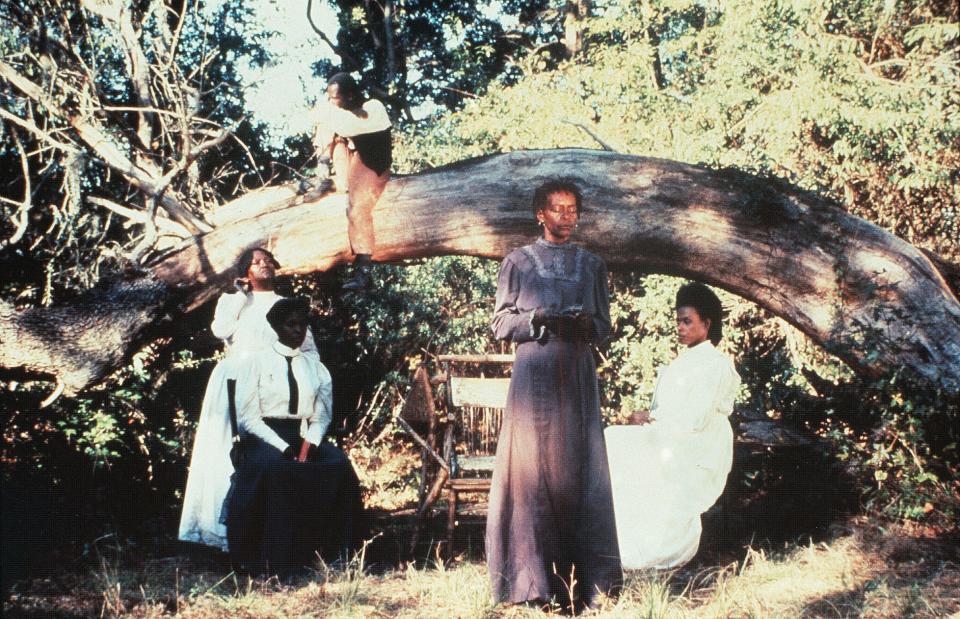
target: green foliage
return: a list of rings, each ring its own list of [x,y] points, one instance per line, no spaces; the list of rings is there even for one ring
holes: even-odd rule
[[[834,442],[840,460],[858,477],[866,508],[893,518],[921,520],[948,526],[960,515],[958,476],[958,403],[936,393],[927,393],[903,380],[897,379],[889,382],[849,387],[848,397],[838,402],[851,407],[854,415],[842,415],[842,411],[832,410],[821,421],[816,432]]]
[[[427,128],[411,129],[404,142],[410,147],[399,159],[403,170],[415,170],[476,155],[523,148],[596,147],[595,142],[570,122],[583,123],[619,151],[776,175],[804,187],[831,193],[848,209],[887,228],[911,242],[953,258],[960,256],[960,196],[955,174],[960,167],[960,107],[956,40],[957,16],[935,3],[831,2],[775,2],[740,0],[724,4],[722,13],[694,2],[658,3],[656,7],[614,1],[589,22],[587,55],[554,70],[538,72],[532,66],[516,85],[490,90],[487,95]]]
[[[71,120],[91,118],[123,156],[137,163],[141,156],[166,173],[181,159],[177,142],[176,131],[166,131],[177,116],[203,120],[206,132],[217,126],[231,127],[234,137],[219,145],[212,156],[201,158],[188,174],[180,174],[169,190],[202,215],[249,184],[268,177],[268,154],[258,147],[263,131],[248,120],[238,67],[243,63],[262,64],[269,58],[264,42],[269,36],[247,21],[252,10],[237,3],[207,0],[191,4],[139,3],[129,9],[144,20],[135,34],[146,63],[154,67],[151,96],[162,113],[156,120],[155,140],[138,151],[137,116],[128,111],[137,99],[129,71],[129,51],[113,27],[79,1],[17,0],[0,4],[0,20],[6,25],[0,39],[0,60],[44,90],[43,104],[34,103],[5,79],[0,79],[0,107],[26,122],[5,121],[0,128],[0,173],[7,181],[0,188],[0,254],[8,293],[21,303],[47,305],[86,289],[125,266],[125,257],[136,245],[142,229],[85,199],[93,195],[135,209],[146,209],[143,198],[131,194],[131,185],[72,135]],[[176,38],[176,55],[168,64],[161,33],[178,27],[179,10],[184,18]],[[28,212],[20,237],[16,237],[24,194],[29,189]]]
[[[430,108],[438,106],[451,110],[459,108],[464,100],[484,94],[488,86],[495,77],[514,82],[520,74],[517,63],[526,56],[531,48],[557,36],[562,16],[557,11],[543,12],[551,5],[559,3],[542,0],[530,2],[479,2],[467,0],[418,1],[373,3],[354,0],[338,0],[329,2],[338,13],[340,28],[336,41],[342,59],[339,70],[358,71],[364,82],[395,107],[398,116],[412,107],[425,104]],[[324,62],[314,68],[328,76],[333,68]]]
[[[151,350],[147,349],[103,387],[76,398],[59,397],[50,407],[35,410],[37,399],[43,396],[38,384],[19,385],[15,383],[6,386],[18,396],[9,400],[5,412],[5,438],[0,459],[12,465],[4,469],[4,475],[32,475],[43,469],[64,472],[61,468],[65,462],[85,461],[92,469],[118,467],[134,474],[137,482],[152,483],[156,465],[180,459],[189,449],[188,438],[193,432],[185,423],[182,411],[161,410],[163,383],[158,383],[154,374],[163,364]]]

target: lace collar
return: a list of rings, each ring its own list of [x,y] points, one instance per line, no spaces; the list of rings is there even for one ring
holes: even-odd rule
[[[559,244],[550,242],[541,237],[532,245],[524,246],[521,250],[534,264],[540,278],[564,280],[579,283],[583,276],[583,263],[586,252],[579,246],[568,243]],[[572,270],[567,271],[568,256],[569,252],[574,252]]]
[[[565,249],[574,248],[577,246],[567,242],[561,243],[557,243],[550,241],[543,237],[541,237],[536,240],[536,245],[552,249]]]

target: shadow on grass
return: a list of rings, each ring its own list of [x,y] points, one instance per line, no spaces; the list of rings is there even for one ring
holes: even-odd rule
[[[174,613],[179,599],[208,590],[231,594],[250,583],[232,581],[229,557],[210,548],[175,541],[176,517],[172,515],[163,521],[167,533],[159,542],[154,532],[134,532],[92,548],[84,556],[53,566],[43,577],[22,579],[12,585],[3,602],[5,617],[69,617],[96,616],[108,607],[131,608],[150,601]],[[704,533],[698,555],[671,579],[671,590],[683,587],[704,570],[743,561],[749,547],[783,548],[784,543],[826,540],[855,504],[854,495],[826,458],[807,451],[738,450],[724,497],[703,517]],[[484,561],[484,517],[477,505],[459,518],[451,548],[443,542],[446,532],[446,510],[442,502],[427,521],[422,540],[411,558],[406,549],[415,525],[412,511],[371,513],[373,540],[367,549],[364,566],[366,574],[382,574],[412,563],[419,567]],[[856,600],[823,600],[824,607]],[[149,601],[139,593],[142,586],[152,591]],[[270,588],[270,581],[256,582],[253,586]],[[109,598],[115,589],[116,599]]]
[[[828,456],[812,447],[770,448],[755,449],[738,444],[732,470],[723,496],[702,516],[703,532],[698,553],[683,571],[698,572],[707,567],[719,567],[743,560],[749,548],[781,549],[785,543],[804,543],[826,541],[834,534],[836,525],[843,523],[857,509],[858,494]],[[429,520],[414,558],[418,564],[436,559],[438,543],[443,558],[476,561],[484,561],[484,519],[482,515],[460,515],[451,548],[445,548],[446,505],[440,501]],[[379,561],[390,564],[403,556],[403,544],[413,524],[381,521],[385,535],[372,551]]]

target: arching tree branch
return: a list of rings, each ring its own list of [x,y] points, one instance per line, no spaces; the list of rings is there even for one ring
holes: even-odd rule
[[[551,177],[574,176],[582,185],[587,209],[576,240],[605,258],[612,270],[641,270],[696,278],[728,290],[771,310],[865,374],[880,376],[903,369],[932,386],[960,394],[960,304],[948,281],[949,274],[921,251],[875,225],[847,213],[826,200],[778,182],[731,170],[715,170],[674,162],[599,151],[563,150],[517,152],[466,161],[422,174],[392,179],[374,212],[378,261],[458,254],[498,258],[537,235],[529,205],[533,187]],[[343,195],[333,195],[305,204],[292,185],[267,188],[250,193],[210,216],[218,227],[155,263],[143,278],[106,284],[66,306],[20,311],[0,304],[0,366],[61,377],[69,393],[94,383],[125,360],[128,354],[170,320],[215,296],[229,284],[228,269],[240,252],[253,245],[270,245],[289,272],[306,273],[329,269],[349,258]]]

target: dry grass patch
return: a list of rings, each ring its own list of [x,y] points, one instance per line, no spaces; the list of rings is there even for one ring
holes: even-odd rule
[[[181,558],[140,562],[139,567],[128,567],[134,561],[129,552],[104,558],[100,565],[79,577],[64,576],[59,585],[38,583],[22,587],[4,602],[5,617],[101,616],[210,618],[227,616],[233,619],[287,617],[362,618],[486,618],[531,619],[560,614],[560,610],[493,605],[485,566],[478,562],[443,563],[437,560],[424,569],[411,566],[376,575],[366,571],[363,554],[344,570],[332,570],[323,565],[295,583],[283,584],[274,579],[252,579],[197,569]],[[885,531],[861,522],[856,529],[838,534],[832,542],[791,546],[775,553],[749,548],[744,559],[722,567],[661,572],[627,572],[623,594],[584,616],[605,618],[854,617],[876,618],[945,617],[960,614],[960,563],[954,538],[926,539],[905,535],[905,531]]]

